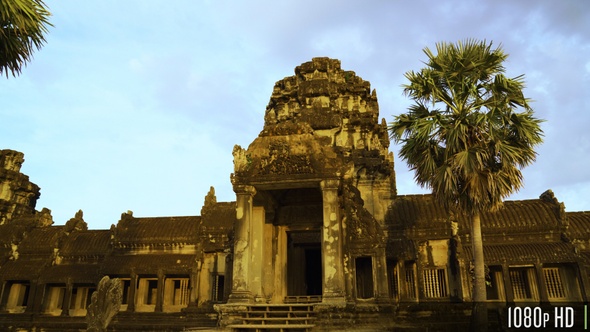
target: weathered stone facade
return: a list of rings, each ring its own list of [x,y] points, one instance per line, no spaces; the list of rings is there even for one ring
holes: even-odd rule
[[[450,215],[428,195],[397,195],[386,122],[380,118],[376,94],[369,84],[353,72],[341,70],[338,59],[316,58],[295,68],[295,75],[276,82],[266,110],[264,128],[248,148],[234,147],[234,172],[230,178],[236,195],[236,202],[217,202],[213,187],[207,195],[200,216],[137,218],[128,210],[110,230],[88,230],[81,210],[63,226],[52,226],[50,210],[34,211],[40,189],[19,172],[23,153],[2,149],[0,161],[0,330],[77,331],[86,328],[84,318],[93,292],[103,276],[120,279],[122,294],[120,309],[109,324],[109,331],[180,331],[206,327],[223,330],[374,330],[466,330],[471,306],[471,254],[468,223],[465,217]],[[522,303],[550,305],[585,302],[590,298],[590,213],[566,211],[549,190],[538,199],[507,202],[499,212],[482,215],[484,251],[489,272],[488,296],[493,329],[501,329],[505,322],[506,306]]]

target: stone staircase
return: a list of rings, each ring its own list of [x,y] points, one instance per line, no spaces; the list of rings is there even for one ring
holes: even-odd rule
[[[315,326],[312,322],[316,319],[312,303],[287,303],[285,304],[259,304],[247,305],[247,309],[243,312],[240,323],[232,324],[228,326],[235,332],[249,331],[264,332],[306,332]]]

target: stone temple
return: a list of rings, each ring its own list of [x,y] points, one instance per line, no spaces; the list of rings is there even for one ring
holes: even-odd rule
[[[263,130],[248,148],[234,147],[234,172],[230,177],[236,196],[235,202],[216,202],[214,188],[206,195],[200,216],[136,218],[131,211],[123,213],[119,221],[108,230],[89,230],[81,210],[63,226],[54,226],[50,209],[34,210],[41,189],[20,172],[24,154],[10,150],[0,150],[0,331],[85,331],[87,324],[85,318],[92,294],[102,277],[118,278],[122,288],[121,305],[108,326],[108,331],[189,331],[204,330],[243,331],[424,331],[467,330],[471,309],[472,258],[469,223],[465,217],[450,215],[428,195],[398,195],[386,121],[380,118],[376,93],[367,82],[351,71],[342,70],[338,59],[316,58],[295,68],[295,75],[276,82],[267,108]],[[507,328],[507,308],[517,305],[538,306],[551,313],[554,306],[578,305],[590,299],[590,212],[567,212],[549,189],[537,199],[506,202],[501,211],[482,215],[490,328],[494,330]]]

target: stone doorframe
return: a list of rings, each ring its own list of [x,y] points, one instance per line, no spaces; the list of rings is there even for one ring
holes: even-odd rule
[[[263,251],[264,239],[265,215],[263,207],[254,207],[253,203],[257,188],[247,185],[233,185],[236,193],[236,224],[234,232],[234,253],[232,291],[229,298],[228,303],[252,303],[265,301],[262,287],[263,269],[267,264],[263,260],[264,255]],[[332,304],[345,304],[345,286],[343,256],[343,247],[342,224],[338,193],[340,182],[339,178],[319,180],[322,195],[323,215],[321,248],[322,256],[322,285],[323,293],[322,302]],[[286,258],[286,229],[280,229],[285,226],[278,226],[279,230],[279,248],[283,248]],[[286,276],[275,268],[275,280],[286,280]],[[283,287],[275,284],[275,290],[282,288],[286,294],[286,281]]]

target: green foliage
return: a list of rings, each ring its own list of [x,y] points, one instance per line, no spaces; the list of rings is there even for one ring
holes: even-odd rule
[[[509,56],[499,47],[492,50],[492,42],[467,40],[456,44],[442,42],[436,45],[436,54],[426,47],[423,52],[427,55],[426,67],[418,72],[411,71],[404,74],[410,83],[403,85],[404,93],[416,102],[409,109],[408,113],[396,116],[389,127],[391,138],[402,145],[400,155],[415,172],[415,179],[419,185],[432,189],[435,197],[447,207],[469,213],[498,209],[505,197],[522,187],[523,179],[520,169],[535,161],[536,154],[533,148],[542,142],[541,120],[534,118],[528,100],[523,96],[524,76],[509,78],[504,75],[503,61]]]
[[[3,72],[8,78],[8,73],[11,72],[13,76],[20,74],[22,67],[32,58],[32,54],[35,49],[40,49],[45,42],[44,34],[48,32],[48,27],[53,25],[47,20],[51,14],[46,8],[42,0],[0,0],[0,76]]]

